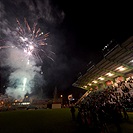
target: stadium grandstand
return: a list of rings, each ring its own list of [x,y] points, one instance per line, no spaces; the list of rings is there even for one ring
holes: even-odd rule
[[[84,74],[80,75],[80,76],[72,85],[79,88],[87,90],[86,91],[86,93],[76,102],[78,103],[81,101],[91,93],[94,92],[101,90],[106,89],[110,87],[114,87],[119,86],[119,83],[124,82],[124,87],[128,88],[131,96],[132,95],[133,97],[133,82],[132,84],[133,78],[133,36],[130,37],[122,43],[121,44],[117,44],[113,47],[110,49],[106,49],[106,51],[104,54],[103,59],[98,62],[97,64],[93,65],[93,64],[88,68]]]

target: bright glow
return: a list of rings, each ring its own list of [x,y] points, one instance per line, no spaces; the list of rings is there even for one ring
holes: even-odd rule
[[[104,78],[102,77],[97,78],[100,80],[104,80]]]
[[[93,84],[89,83],[87,84],[90,86]]]
[[[27,83],[27,78],[24,78],[23,83],[23,91],[25,91],[26,81]]]
[[[129,81],[130,79],[130,77],[129,77],[125,79],[127,80],[125,81]]]
[[[43,35],[43,33],[42,31],[39,35],[39,36]]]
[[[98,82],[95,80],[91,82],[96,83]]]
[[[87,88],[86,84],[84,87],[85,88]]]
[[[17,100],[14,101],[17,102]]]
[[[131,60],[130,63],[133,63],[133,60]]]
[[[28,55],[32,55],[33,54],[29,51],[28,50]]]
[[[22,102],[21,105],[29,105],[31,103],[29,102]]]
[[[110,77],[114,75],[114,74],[109,72],[110,73],[105,74]]]
[[[28,41],[28,38],[24,37],[26,38],[20,36],[20,39],[24,42]]]
[[[29,59],[27,62],[27,65],[29,65]]]
[[[27,53],[27,51],[28,50],[24,49],[24,52]]]
[[[116,70],[121,71],[127,70],[126,69],[126,68],[122,66],[121,66],[117,68],[116,69]]]
[[[30,50],[33,50],[34,48],[31,44],[29,47]]]

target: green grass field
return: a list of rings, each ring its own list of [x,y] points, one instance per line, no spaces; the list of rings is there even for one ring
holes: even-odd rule
[[[121,126],[122,130],[122,133],[133,133],[133,112],[128,112],[129,118],[129,120],[127,121],[122,122],[120,126]],[[114,125],[110,125],[109,128],[111,133],[116,133],[116,131],[117,131],[115,126]]]
[[[54,109],[36,110],[28,110],[14,111],[0,112],[0,133],[71,133],[84,132],[83,129],[83,128],[79,130],[79,125],[78,127],[77,121],[72,121],[71,116],[70,109],[68,108],[63,108],[61,109]],[[133,113],[129,113],[129,118],[131,119],[127,122],[123,122],[121,125],[123,133],[133,133]],[[114,125],[110,125],[110,129],[111,133],[115,133],[116,131]],[[77,114],[77,109],[76,111],[76,116]]]
[[[16,111],[4,112],[0,112],[0,133],[71,133],[75,132],[76,127],[76,123],[71,120],[71,114],[69,109],[63,108],[65,109],[55,109],[37,110],[26,110]]]

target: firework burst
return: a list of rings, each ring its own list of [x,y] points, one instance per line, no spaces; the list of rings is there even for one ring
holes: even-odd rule
[[[46,49],[43,48],[47,45],[47,42],[46,41],[49,35],[49,33],[44,34],[39,27],[38,29],[37,27],[37,23],[34,23],[32,28],[31,26],[30,28],[30,26],[27,21],[25,17],[24,20],[24,26],[22,26],[22,25],[18,19],[16,18],[17,25],[18,25],[15,31],[14,29],[12,34],[13,38],[13,42],[18,42],[14,44],[16,45],[14,46],[15,45],[10,46],[6,45],[7,46],[0,46],[0,49],[7,48],[19,48],[23,49],[24,53],[26,53],[26,54],[30,59],[30,56],[33,56],[37,58],[42,62],[43,62],[41,57],[39,53],[42,52],[43,52],[44,55],[53,61],[54,61],[52,57],[48,56]],[[55,53],[51,51],[47,51],[49,52],[53,54]],[[3,39],[2,41],[4,41]]]

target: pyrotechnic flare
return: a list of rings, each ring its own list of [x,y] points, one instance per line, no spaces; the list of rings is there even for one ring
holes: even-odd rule
[[[23,91],[25,91],[26,84],[27,80],[27,78],[24,78],[23,83]]]

